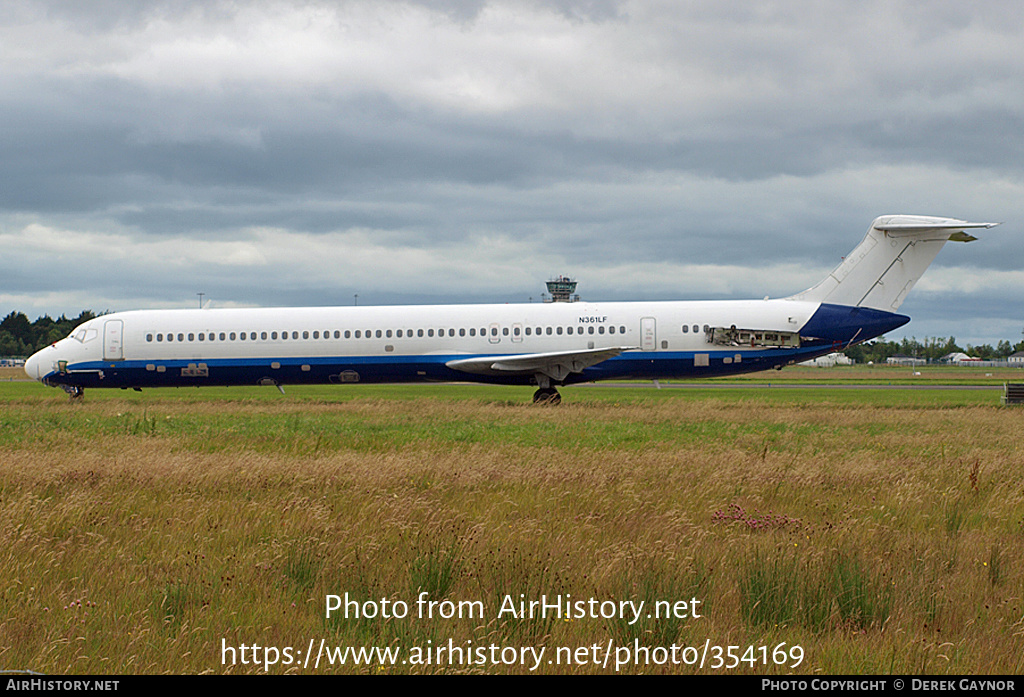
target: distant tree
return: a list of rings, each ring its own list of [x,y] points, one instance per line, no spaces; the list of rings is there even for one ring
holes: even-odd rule
[[[84,310],[76,318],[70,319],[63,315],[55,319],[47,315],[40,316],[35,322],[30,322],[23,312],[11,311],[0,323],[0,356],[25,357],[69,335],[76,326],[94,318],[98,315],[90,310]]]
[[[989,344],[983,344],[979,346],[973,346],[969,344],[966,352],[972,357],[984,360],[994,360],[996,357],[996,350]]]
[[[939,357],[940,358],[951,353],[964,353],[963,349],[956,343],[955,337],[950,336],[941,349]]]
[[[31,339],[32,329],[31,324],[24,313],[12,311],[0,322],[0,331],[5,331],[9,333],[20,340],[25,341]]]

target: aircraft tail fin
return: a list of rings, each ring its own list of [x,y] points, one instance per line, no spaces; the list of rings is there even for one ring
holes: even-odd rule
[[[861,243],[823,280],[811,288],[795,295],[790,299],[878,309],[891,312],[898,309],[911,289],[937,255],[947,240],[967,242],[977,239],[964,230],[993,227],[999,223],[973,223],[956,219],[905,215],[888,215],[876,218]]]

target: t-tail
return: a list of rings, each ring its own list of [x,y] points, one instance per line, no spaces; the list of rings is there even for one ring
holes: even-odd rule
[[[888,215],[875,218],[862,242],[823,280],[811,288],[795,295],[789,299],[894,312],[900,307],[909,292],[947,241],[969,242],[975,240],[966,230],[993,227],[999,223],[975,223],[949,218],[903,215]]]

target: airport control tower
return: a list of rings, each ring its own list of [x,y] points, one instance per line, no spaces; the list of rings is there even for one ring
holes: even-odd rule
[[[574,293],[578,282],[566,276],[560,276],[546,282],[547,287],[550,298],[547,302],[575,302],[580,300],[580,296]]]

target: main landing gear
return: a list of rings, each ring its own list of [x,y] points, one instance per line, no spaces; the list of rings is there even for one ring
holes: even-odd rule
[[[552,379],[547,374],[539,373],[534,376],[539,389],[534,394],[533,399],[533,403],[538,404],[556,405],[561,403],[561,397],[557,390],[552,384]]]
[[[536,404],[545,404],[556,405],[561,403],[561,397],[557,390],[553,387],[539,388],[533,395],[533,402]]]

